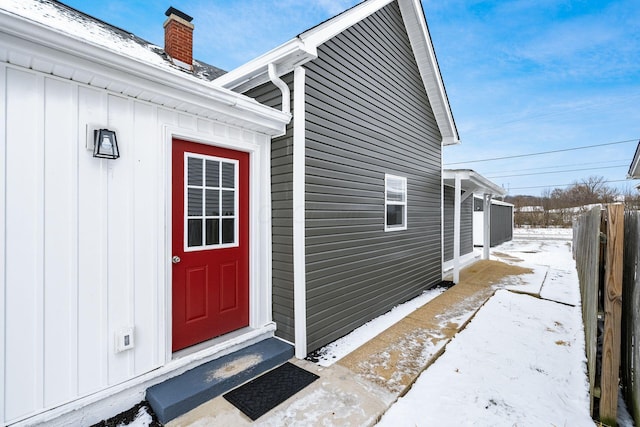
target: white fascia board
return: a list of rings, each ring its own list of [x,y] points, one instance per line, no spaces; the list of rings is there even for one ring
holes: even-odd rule
[[[185,111],[200,111],[208,117],[271,135],[283,134],[291,115],[261,104],[254,100],[200,79],[167,65],[150,64],[74,37],[30,20],[0,11],[0,57],[7,62],[20,66],[37,69],[33,64],[37,62],[39,67],[48,62],[51,74],[57,75],[56,70],[65,70],[72,75],[60,74],[61,77],[89,84],[100,80],[100,88],[124,87],[128,93],[146,93],[144,100],[157,99],[167,101],[159,103],[180,105]]]
[[[398,0],[401,12],[424,85],[442,137],[442,145],[452,145],[459,144],[460,140],[453,116],[437,61],[420,0]]]
[[[635,153],[634,157],[632,160],[628,174],[628,178],[633,179],[640,179],[640,142],[639,140]]]
[[[495,196],[502,196],[506,195],[506,190],[474,171],[466,169],[446,169],[442,172],[444,184],[453,188],[455,178],[459,176],[462,181],[462,189],[466,191],[478,192],[488,194]]]
[[[317,50],[319,46],[393,1],[394,0],[368,0],[302,33],[295,38],[214,80],[215,83],[221,86],[241,93],[265,83],[269,81],[268,70],[268,64],[275,64],[277,68],[277,75],[281,76],[290,73],[298,66],[317,58]]]
[[[376,12],[395,0],[369,0],[363,2],[324,22],[300,34],[298,37],[308,45],[317,47],[359,22]]]
[[[484,189],[481,191],[500,197],[505,196],[507,192],[505,189],[479,174],[473,171],[470,176],[470,181],[474,184],[479,188]]]
[[[513,207],[512,208],[514,207],[514,204],[509,203],[502,201],[494,199],[492,199],[491,203],[494,205]]]
[[[242,92],[270,81],[268,73],[268,66],[273,63],[276,67],[276,75],[279,77],[292,72],[295,67],[311,60],[317,58],[317,49],[313,46],[308,46],[299,39],[295,38],[225,74],[214,80],[213,83],[222,87],[238,92]]]
[[[454,185],[453,181],[456,176],[460,176],[464,180],[469,179],[470,174],[471,170],[463,169],[443,169],[442,173],[443,179],[446,181],[445,184],[453,187]]]

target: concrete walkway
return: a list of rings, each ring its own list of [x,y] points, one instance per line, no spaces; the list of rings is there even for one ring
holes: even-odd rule
[[[368,426],[374,424],[397,398],[405,394],[419,375],[441,355],[447,343],[465,326],[488,299],[506,282],[505,277],[531,273],[532,270],[495,261],[479,261],[461,271],[460,282],[406,317],[331,366],[321,367],[311,362],[294,359],[290,361],[320,376],[318,380],[288,400],[253,422],[221,396],[206,403],[167,424],[171,427],[220,426]]]

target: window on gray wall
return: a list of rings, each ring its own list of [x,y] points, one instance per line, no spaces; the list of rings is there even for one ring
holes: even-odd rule
[[[388,174],[385,174],[385,231],[407,230],[407,178]]]

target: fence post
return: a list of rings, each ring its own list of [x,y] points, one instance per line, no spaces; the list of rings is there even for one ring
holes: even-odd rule
[[[604,323],[602,357],[601,392],[599,412],[601,422],[616,426],[618,395],[621,339],[622,286],[624,239],[624,204],[615,204],[607,206],[607,244],[605,257],[606,261],[604,291]]]
[[[585,338],[585,348],[587,359],[587,367],[589,379],[590,399],[590,412],[592,417],[596,416],[597,408],[595,400],[596,391],[600,378],[596,378],[598,326],[598,297],[600,265],[603,261],[600,253],[600,225],[603,214],[599,205],[591,209],[586,213],[579,216],[574,224],[574,233],[573,237],[574,255],[579,278]]]
[[[621,368],[622,376],[621,381],[626,402],[636,424],[640,427],[640,351],[638,347],[640,343],[640,211],[627,211],[625,217],[624,258],[622,317],[623,326],[622,331],[622,351]]]

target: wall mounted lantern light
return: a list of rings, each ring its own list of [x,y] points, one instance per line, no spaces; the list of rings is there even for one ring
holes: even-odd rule
[[[115,131],[104,129],[96,129],[94,132],[94,142],[93,157],[109,159],[115,159],[119,158],[119,150]]]

